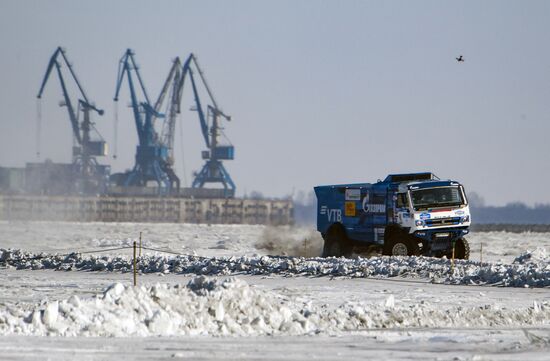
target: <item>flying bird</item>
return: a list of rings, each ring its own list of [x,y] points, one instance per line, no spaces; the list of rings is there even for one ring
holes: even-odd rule
[[[457,58],[454,58],[459,62],[464,62],[463,56],[461,55]]]

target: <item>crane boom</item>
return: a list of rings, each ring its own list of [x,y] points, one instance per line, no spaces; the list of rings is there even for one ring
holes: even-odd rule
[[[170,87],[174,82],[174,80],[178,78],[179,73],[179,69],[181,66],[181,61],[179,57],[173,60],[173,64],[157,100],[154,107],[155,111],[159,112],[163,102]]]
[[[81,94],[84,99],[85,103],[90,104],[87,97],[85,92],[79,81],[77,76],[75,72],[74,72],[71,64],[67,58],[64,51],[59,46],[58,50],[59,48],[60,53],[64,60],[77,86],[80,91]]]
[[[203,83],[208,94],[214,106],[214,108],[218,109],[218,107],[215,99],[206,79],[200,66],[199,65],[197,57],[192,53],[191,52],[191,57],[195,65]]]
[[[76,139],[78,144],[82,144],[82,139],[80,133],[77,116],[74,110],[74,108],[68,94],[64,79],[61,70],[59,63],[55,62],[55,66],[58,74],[61,86],[64,99],[64,103],[67,108],[73,132],[73,134]]]
[[[125,75],[128,80],[131,102],[136,128],[140,142],[144,142],[144,122],[141,115],[140,108],[140,103],[138,100],[132,76],[132,70],[134,71],[139,82],[141,82],[141,78],[139,74],[139,70],[134,66],[131,65],[136,63],[132,61],[133,57],[133,53],[131,49],[127,49],[127,50],[121,59],[120,59],[118,71],[116,89],[114,99],[117,103],[121,88]],[[143,92],[147,103],[148,103],[146,92]],[[144,89],[143,85],[141,89]]]
[[[170,93],[168,107],[168,115],[163,125],[161,133],[161,141],[168,149],[169,154],[168,158],[169,164],[174,164],[174,143],[175,125],[177,116],[180,112],[181,97],[182,93],[178,91],[178,85],[181,75],[181,61],[178,56],[174,61],[155,105],[155,109],[158,111],[160,110],[169,92]]]
[[[64,51],[60,46],[54,52],[50,59],[46,72],[44,76],[38,93],[36,98],[41,99],[42,95],[51,73],[54,68],[56,69],[62,90],[62,94],[64,99],[64,104],[67,108],[74,136],[78,144],[82,145],[82,137],[80,133],[80,128],[78,120],[78,115],[70,98],[66,85],[62,70],[62,63],[68,68],[71,76],[79,90],[81,98],[78,102],[77,107],[81,106],[84,108],[93,110],[100,115],[103,115],[103,110],[97,108],[91,104],[86,95],[84,90],[79,81]],[[60,56],[62,60],[61,64],[58,59]]]
[[[198,113],[202,132],[207,148],[210,148],[209,130],[207,121],[201,102],[192,70],[189,67],[188,71],[191,82],[193,92],[196,105],[196,109]]]

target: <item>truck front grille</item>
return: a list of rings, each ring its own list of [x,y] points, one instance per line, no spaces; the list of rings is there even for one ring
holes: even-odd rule
[[[425,224],[429,227],[443,226],[452,225],[458,225],[460,222],[460,217],[447,217],[449,218],[429,219],[425,220]]]
[[[451,247],[451,242],[449,238],[437,239],[434,237],[430,245],[431,250],[434,251],[442,251],[449,250]]]

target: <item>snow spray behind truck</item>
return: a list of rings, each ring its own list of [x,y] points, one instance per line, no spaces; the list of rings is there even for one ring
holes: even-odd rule
[[[324,238],[323,256],[349,256],[355,247],[372,247],[381,249],[384,255],[422,255],[440,257],[445,256],[450,257],[454,246],[456,258],[468,259],[470,251],[468,241],[463,237],[468,234],[471,221],[469,208],[464,189],[460,183],[450,180],[441,180],[431,173],[412,173],[388,175],[385,180],[371,183],[318,186],[314,188],[317,199],[317,228]]]

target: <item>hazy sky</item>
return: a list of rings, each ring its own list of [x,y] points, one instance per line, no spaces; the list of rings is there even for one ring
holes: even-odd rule
[[[28,161],[36,161],[36,95],[50,56],[58,45],[63,45],[90,99],[106,111],[103,117],[95,116],[97,128],[108,142],[113,143],[114,95],[118,62],[127,47],[134,49],[151,99],[157,96],[174,57],[196,53],[222,110],[234,117],[224,130],[236,148],[236,159],[225,164],[238,186],[238,195],[256,190],[272,196],[282,196],[320,184],[373,181],[393,172],[432,171],[442,178],[454,178],[464,183],[468,190],[481,194],[489,204],[500,205],[510,202],[550,203],[547,184],[550,177],[550,1],[122,1],[0,1],[0,166],[23,166]],[[72,140],[66,109],[57,107],[62,95],[57,77],[51,77],[42,100],[41,160],[70,161]],[[190,172],[201,167],[200,151],[204,149],[196,112],[188,112],[191,92],[186,88],[184,112],[178,120],[176,159],[177,174],[191,182]],[[114,172],[132,168],[137,138],[125,83],[118,108],[119,122],[118,158],[106,157],[99,162],[111,164]],[[466,61],[458,64],[454,58],[462,53]]]

